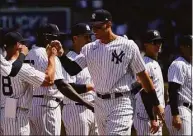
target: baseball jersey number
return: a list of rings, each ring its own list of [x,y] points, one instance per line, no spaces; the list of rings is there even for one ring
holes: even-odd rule
[[[11,81],[10,77],[6,77],[2,76],[2,82],[3,94],[6,96],[11,96],[13,93],[13,89],[11,85]]]

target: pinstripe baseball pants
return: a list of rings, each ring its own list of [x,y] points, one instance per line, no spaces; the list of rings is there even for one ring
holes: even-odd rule
[[[37,105],[32,105],[32,110],[30,112],[30,123],[31,135],[60,135],[61,127],[61,107],[59,106],[56,108],[50,108],[45,106]],[[56,107],[58,104],[59,103],[54,100],[50,100],[47,102],[49,106]]]
[[[16,118],[4,118],[4,108],[2,108],[1,111],[1,125],[3,133],[3,135],[29,135],[30,133],[30,129],[28,116],[29,110],[25,109],[22,109],[18,108],[16,114]]]
[[[94,108],[95,110],[95,115],[98,127],[99,133],[99,135],[131,135],[131,130],[133,119],[133,101],[131,97],[131,94],[125,94],[124,96],[112,99],[102,99],[96,96]]]
[[[167,105],[165,109],[165,119],[166,125],[171,136],[172,135],[191,135],[191,130],[192,126],[191,121],[192,120],[191,117],[191,110],[188,108],[184,106],[180,106],[178,107],[179,111],[179,114],[181,118],[182,122],[182,127],[179,131],[172,126],[172,120],[171,109],[169,105]]]
[[[161,136],[162,134],[162,127],[161,125],[157,133],[154,134],[150,133],[150,121],[148,116],[146,110],[138,109],[135,110],[134,121],[134,126],[136,130],[137,135],[157,135]]]
[[[94,115],[94,113],[90,110],[88,109],[84,106],[72,104],[67,104],[63,106],[62,116],[62,120],[63,120],[67,136],[68,135],[82,135],[86,136],[91,135],[98,135],[98,130],[96,122]]]

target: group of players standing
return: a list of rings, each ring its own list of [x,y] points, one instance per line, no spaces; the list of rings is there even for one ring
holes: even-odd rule
[[[0,135],[60,135],[61,127],[61,119],[64,123],[65,129],[67,135],[131,135],[131,127],[134,126],[138,135],[162,135],[162,128],[164,121],[171,135],[191,135],[192,93],[192,53],[192,35],[183,36],[179,39],[180,55],[171,64],[168,70],[169,94],[169,102],[166,106],[164,98],[164,83],[160,66],[157,61],[158,53],[160,53],[162,44],[164,40],[157,30],[148,30],[142,37],[145,55],[142,57],[138,47],[133,40],[117,35],[112,32],[112,16],[108,11],[101,9],[93,12],[91,19],[92,31],[88,24],[82,23],[77,24],[72,27],[70,35],[73,43],[73,49],[65,53],[61,44],[57,39],[61,34],[56,24],[49,24],[41,25],[37,31],[36,39],[36,43],[29,52],[24,44],[26,40],[17,32],[9,32],[3,36],[3,44],[7,54],[5,58],[1,55],[1,114]],[[91,35],[95,35],[96,40],[91,42]],[[50,34],[52,38],[49,40]]]

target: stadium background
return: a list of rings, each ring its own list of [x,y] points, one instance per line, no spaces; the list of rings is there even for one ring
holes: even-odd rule
[[[88,22],[91,15],[92,11],[99,8],[103,8],[108,10],[112,13],[113,19],[113,30],[116,34],[121,35],[126,34],[129,39],[133,39],[138,45],[141,49],[140,37],[146,29],[155,29],[159,30],[162,36],[165,40],[163,44],[163,48],[162,52],[159,57],[159,61],[163,72],[167,92],[167,69],[174,56],[177,54],[178,44],[177,39],[180,35],[187,34],[192,34],[192,0],[124,0],[0,0],[0,27],[7,28],[15,27],[22,33],[24,37],[30,39],[29,46],[35,43],[34,33],[36,26],[42,23],[53,23],[57,24],[60,30],[64,32],[68,32],[71,26],[76,23],[81,22]],[[71,40],[64,37],[63,44],[68,49],[71,45]]]

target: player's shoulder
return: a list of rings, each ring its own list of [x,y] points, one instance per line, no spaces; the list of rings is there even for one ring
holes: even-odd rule
[[[31,50],[30,50],[28,54],[29,56],[42,55],[46,54],[46,49],[42,47],[40,47],[33,45]]]
[[[184,58],[180,57],[177,58],[172,62],[170,66],[172,66],[181,67],[186,65],[186,60]]]
[[[171,70],[172,71],[176,70],[180,70],[180,71],[186,68],[187,65],[185,60],[181,57],[176,58],[172,63],[171,63],[169,67],[169,72]]]
[[[99,40],[94,40],[96,41],[93,41],[84,45],[82,48],[82,50],[87,50],[87,51],[94,48],[98,48],[97,47],[99,43]]]

